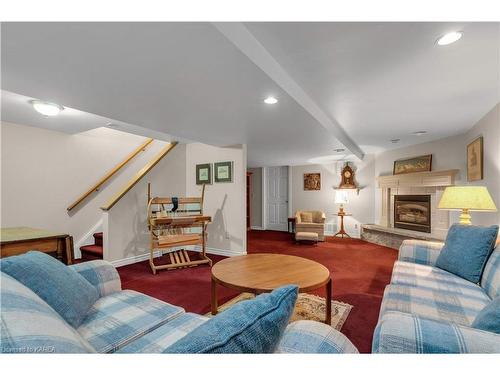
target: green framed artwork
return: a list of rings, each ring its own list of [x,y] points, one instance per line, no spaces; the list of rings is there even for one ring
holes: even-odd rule
[[[196,165],[196,183],[197,185],[210,184],[212,183],[212,170],[211,165],[212,164],[209,163],[205,164],[200,164]]]
[[[226,162],[218,162],[214,163],[214,179],[216,183],[229,182],[233,182],[233,163],[232,161],[228,161]]]

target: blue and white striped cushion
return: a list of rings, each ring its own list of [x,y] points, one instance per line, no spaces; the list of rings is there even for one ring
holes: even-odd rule
[[[394,265],[391,281],[391,284],[412,286],[424,289],[468,295],[477,295],[477,293],[483,291],[478,285],[436,267],[406,262],[396,261]]]
[[[500,335],[447,322],[440,322],[426,319],[413,315],[395,312],[387,312],[379,322],[375,330],[372,346],[372,353],[500,353]]]
[[[165,323],[184,313],[183,308],[169,304],[135,291],[125,290],[104,297],[98,300],[90,310],[82,325],[78,328],[78,332],[100,353],[114,352],[134,340],[150,332]]]
[[[1,315],[0,338],[2,353],[85,353],[94,352],[93,348],[59,315],[45,302],[31,290],[6,274],[0,272],[1,296]]]
[[[444,244],[443,242],[435,242],[419,240],[405,240],[400,247],[398,256],[398,260],[408,262],[427,265],[434,265],[437,259]]]
[[[181,315],[157,328],[153,331],[133,341],[116,352],[121,353],[147,353],[152,354],[161,353],[168,347],[208,320],[209,318],[199,315],[191,313],[187,313]]]
[[[276,350],[276,353],[327,353],[331,354],[340,353],[358,353],[356,347],[340,332],[324,324],[315,321],[301,320],[292,323],[288,325],[281,340]]]
[[[115,267],[109,262],[102,260],[95,260],[93,261],[85,262],[70,266],[73,269],[81,275],[97,289],[99,293],[99,298],[121,290],[121,282],[120,277]]]
[[[382,318],[387,311],[396,311],[414,314],[421,317],[429,319],[448,321],[467,326],[471,325],[477,315],[490,301],[489,297],[479,287],[476,292],[472,292],[467,295],[458,294],[455,292],[448,292],[440,290],[434,290],[402,285],[391,284],[386,287],[380,312]]]
[[[482,276],[481,285],[489,296],[493,299],[500,296],[500,246],[497,246],[489,258],[487,262]]]

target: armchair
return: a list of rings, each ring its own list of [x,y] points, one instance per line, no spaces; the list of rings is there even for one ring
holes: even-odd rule
[[[324,241],[324,224],[326,219],[326,215],[321,211],[297,211],[295,215],[295,229],[296,233],[301,232],[312,232],[318,234],[318,241]]]

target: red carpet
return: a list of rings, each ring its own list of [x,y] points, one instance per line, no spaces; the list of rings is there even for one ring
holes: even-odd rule
[[[326,242],[316,245],[294,244],[290,233],[268,231],[249,231],[248,253],[260,253],[265,252],[287,254],[305,257],[320,262],[331,271],[333,279],[333,299],[349,303],[354,306],[342,329],[342,331],[362,353],[370,353],[373,330],[376,325],[384,288],[389,283],[393,264],[397,257],[396,250],[358,240],[330,238]],[[184,307],[186,311],[204,314],[210,310],[210,269],[206,265],[182,270],[162,271],[156,276],[152,275],[147,261],[118,268],[123,288],[136,290],[173,304]],[[220,305],[239,293],[220,286],[218,290]],[[314,293],[324,298],[324,287]],[[219,256],[209,256],[216,262],[223,258]]]

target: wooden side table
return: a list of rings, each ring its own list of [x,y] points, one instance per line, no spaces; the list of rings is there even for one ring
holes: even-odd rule
[[[46,253],[54,253],[58,259],[68,265],[72,264],[74,259],[73,244],[73,237],[67,234],[49,232],[44,230],[26,227],[12,227],[10,228],[1,228],[0,249],[0,258],[26,253],[31,250],[35,250]]]
[[[341,236],[341,238],[344,238],[345,235],[347,238],[351,238],[347,233],[344,228],[344,216],[352,216],[352,214],[344,213],[345,212],[340,212],[337,215],[340,217],[340,221],[341,225],[340,229],[334,236],[334,237],[339,236]]]
[[[294,233],[295,231],[296,218],[294,217],[289,217],[288,220],[288,228],[287,228],[289,233]]]

